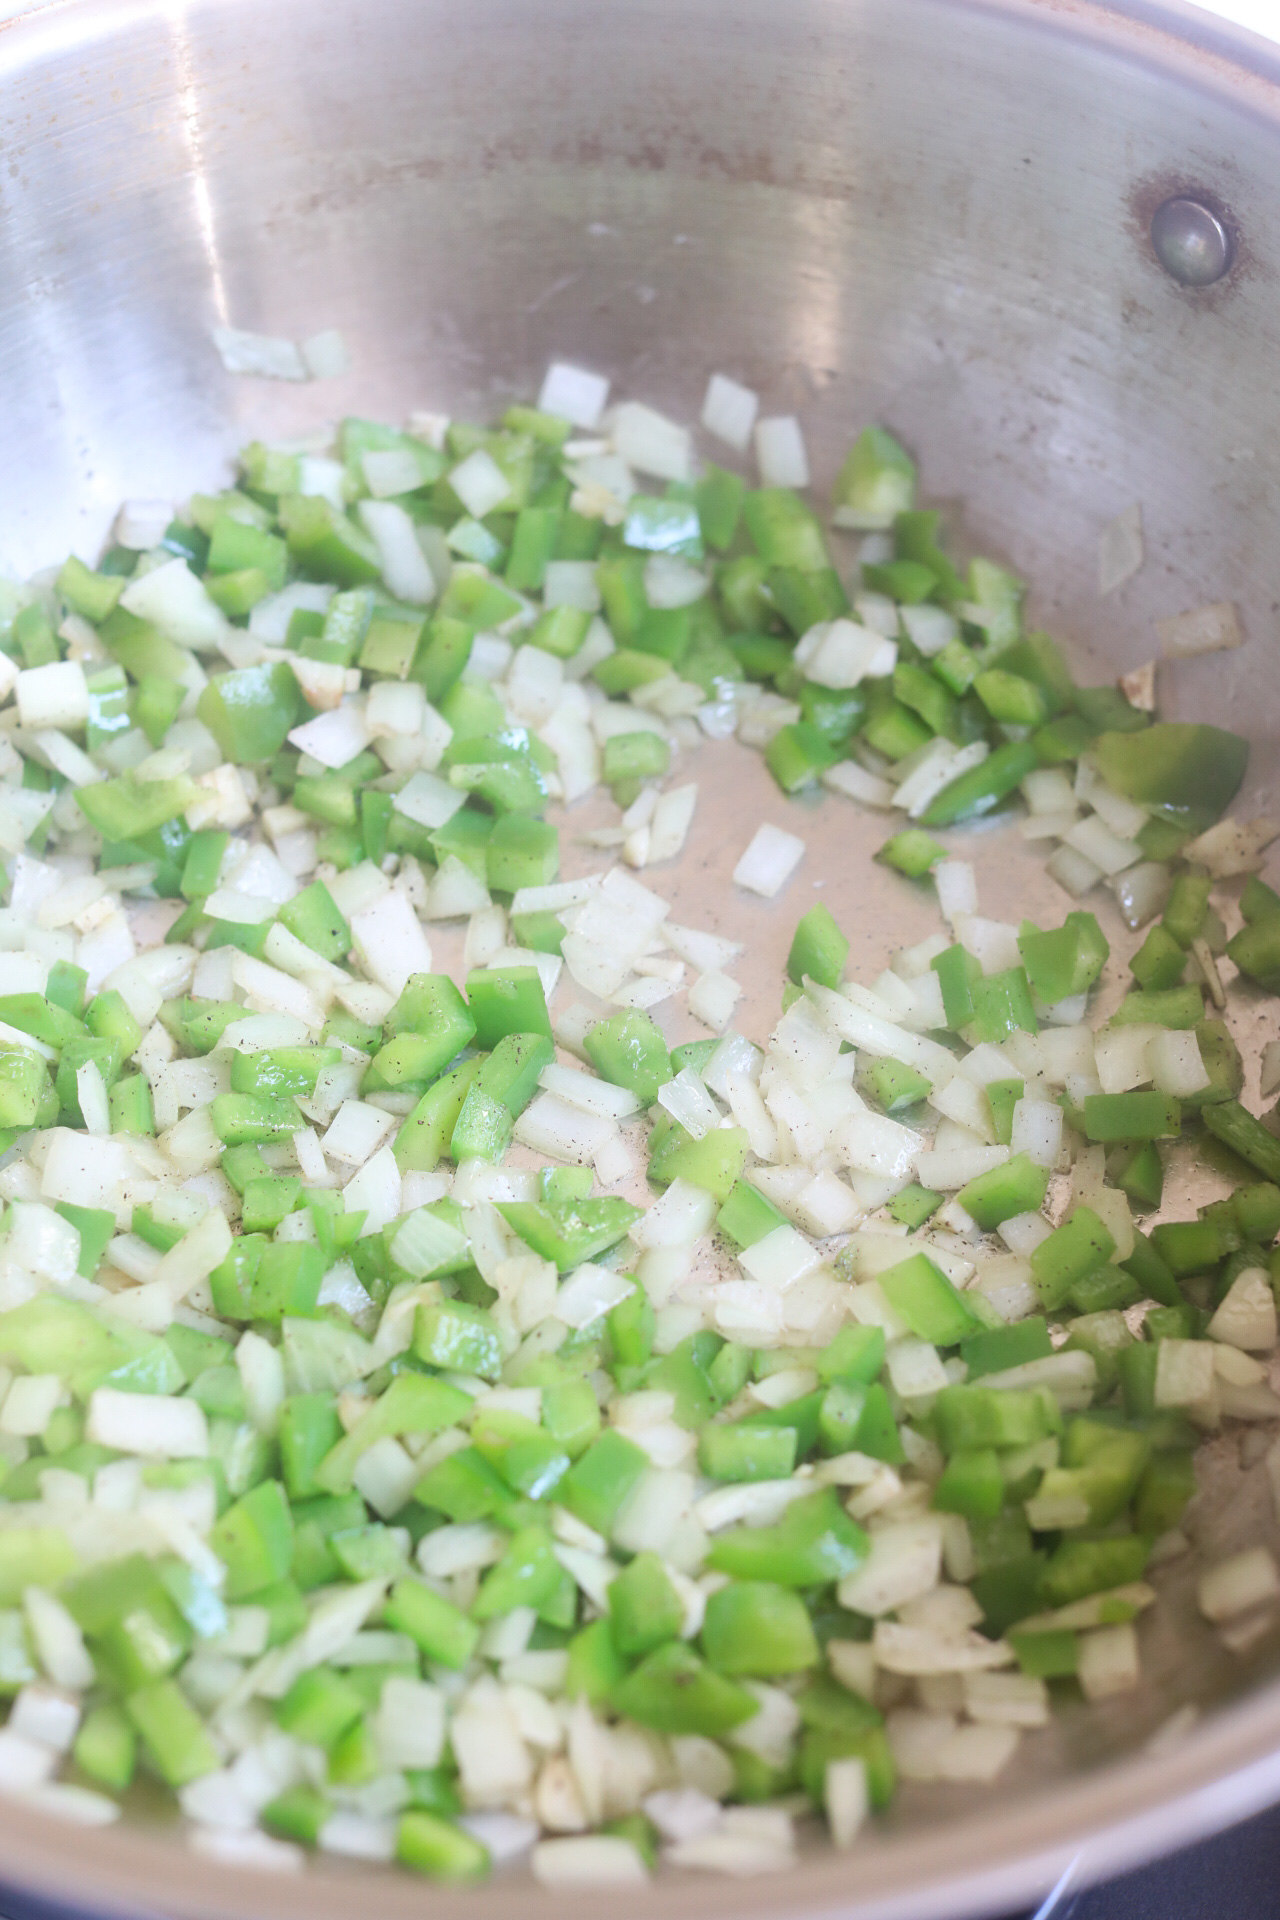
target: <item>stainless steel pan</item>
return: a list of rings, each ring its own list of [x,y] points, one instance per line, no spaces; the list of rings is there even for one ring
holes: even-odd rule
[[[396,416],[413,404],[480,410],[532,389],[552,353],[601,368],[625,391],[689,417],[717,367],[761,389],[768,409],[802,414],[821,486],[859,425],[877,416],[911,441],[959,539],[1007,558],[1035,583],[1035,612],[1104,678],[1151,656],[1154,620],[1215,599],[1238,601],[1247,644],[1163,672],[1165,714],[1227,721],[1256,743],[1247,802],[1262,799],[1275,767],[1280,701],[1274,658],[1280,597],[1280,55],[1183,7],[1046,0],[539,0],[66,0],[0,31],[0,563],[23,571],[96,546],[119,499],[216,483],[232,447],[251,432],[296,430],[348,410]],[[1280,1794],[1280,1686],[1274,1645],[1236,1662],[1198,1633],[1176,1568],[1164,1626],[1148,1640],[1145,1692],[1044,1735],[994,1793],[904,1792],[885,1831],[848,1857],[814,1846],[791,1878],[740,1885],[681,1877],[610,1904],[637,1915],[820,1912],[921,1917],[1029,1905],[1066,1873],[1092,1878],[1225,1824]],[[931,930],[930,909],[865,859],[882,830],[832,800],[810,815],[781,801],[753,759],[731,745],[707,750],[696,835],[669,892],[751,943],[748,1021],[761,1028],[774,1012],[787,928],[819,882],[854,934],[853,965],[879,969],[892,942]],[[464,1897],[330,1863],[295,1881],[212,1869],[143,1809],[113,1833],[72,1832],[0,1801],[0,1875],[89,1908],[176,1915],[341,1920],[363,1899],[389,1920],[430,1909],[536,1920],[574,1904],[509,1876]],[[340,325],[355,365],[340,382],[294,389],[226,377],[208,341],[218,321],[292,335]],[[1217,212],[1232,238],[1235,265],[1214,287],[1189,291],[1163,271],[1148,237],[1155,208],[1186,191]],[[764,813],[805,833],[809,859],[778,913],[729,899],[726,874]],[[1272,1527],[1265,1488],[1216,1442],[1197,1524],[1210,1549]],[[986,911],[1055,910],[1051,884],[991,833],[973,839]],[[1136,499],[1145,511],[1149,559],[1138,578],[1103,602],[1095,581],[1100,528]],[[1180,1745],[1145,1743],[1186,1702],[1202,1712]],[[1275,1028],[1265,1002],[1241,1002],[1244,1035]]]

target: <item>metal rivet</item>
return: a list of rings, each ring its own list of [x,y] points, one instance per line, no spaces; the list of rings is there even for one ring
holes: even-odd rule
[[[1221,279],[1232,264],[1232,240],[1224,223],[1208,206],[1190,196],[1176,196],[1164,202],[1154,214],[1151,225],[1151,239],[1158,260],[1172,278],[1185,287],[1206,288]]]

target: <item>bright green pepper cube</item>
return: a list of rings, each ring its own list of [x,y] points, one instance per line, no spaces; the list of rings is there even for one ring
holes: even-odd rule
[[[558,1499],[585,1524],[608,1538],[627,1499],[649,1468],[648,1456],[633,1442],[613,1428],[606,1428],[569,1469],[558,1489]]]
[[[799,1595],[784,1587],[761,1581],[736,1581],[717,1591],[708,1600],[701,1637],[703,1652],[709,1664],[721,1674],[764,1679],[799,1672],[818,1664],[821,1655],[807,1609]]]
[[[538,910],[533,912],[511,915],[510,924],[513,943],[528,950],[560,956],[566,929],[558,914],[547,910]]]
[[[332,1393],[311,1392],[292,1395],[285,1400],[281,1409],[278,1435],[285,1486],[292,1500],[302,1499],[324,1491],[315,1477],[319,1465],[340,1440],[343,1432]]]
[[[1047,1357],[1053,1351],[1047,1322],[1043,1316],[1035,1315],[1004,1327],[983,1330],[966,1337],[961,1343],[960,1356],[968,1368],[970,1380]]]
[[[279,662],[240,669],[214,676],[199,695],[196,714],[214,736],[225,758],[243,766],[270,760],[285,743],[289,730],[295,725],[302,700],[296,678],[289,666]]]
[[[884,1363],[887,1339],[881,1327],[846,1324],[820,1353],[817,1362],[818,1378],[825,1384],[841,1381],[868,1386],[876,1379]]]
[[[931,670],[953,694],[959,697],[968,693],[980,668],[978,657],[960,639],[952,639],[931,660]]]
[[[97,1066],[108,1092],[118,1079],[123,1053],[122,1043],[115,1039],[86,1035],[82,1038],[68,1040],[63,1047],[55,1081],[55,1088],[60,1105],[76,1121],[81,1120],[78,1091],[77,1072],[80,1066],[91,1063]]]
[[[1165,928],[1158,923],[1150,928],[1142,944],[1129,964],[1140,989],[1162,991],[1178,987],[1182,982],[1187,960],[1187,953]]]
[[[711,1423],[703,1427],[699,1436],[698,1458],[701,1471],[710,1479],[727,1482],[747,1482],[789,1478],[796,1463],[797,1433],[794,1427],[765,1427],[740,1423],[722,1425]]]
[[[225,1318],[245,1320],[253,1318],[249,1297],[250,1289],[266,1244],[265,1236],[242,1234],[235,1238],[225,1260],[209,1275],[209,1283],[216,1312]]]
[[[563,1478],[570,1464],[569,1455],[541,1425],[508,1410],[496,1409],[476,1417],[472,1430],[472,1442],[478,1452],[499,1474],[513,1492],[532,1500],[540,1500],[550,1496]]]
[[[912,1183],[893,1198],[888,1204],[887,1210],[896,1221],[914,1231],[924,1224],[943,1203],[943,1195],[926,1188],[917,1183]]]
[[[999,1045],[1017,1030],[1036,1034],[1038,1026],[1025,968],[1017,967],[996,974],[979,976],[972,983],[974,1018],[979,1040]]]
[[[611,1701],[613,1690],[625,1676],[627,1663],[618,1652],[608,1618],[596,1620],[576,1634],[568,1643],[568,1667],[564,1689],[566,1697],[571,1700],[584,1696],[594,1705],[605,1705]]]
[[[746,492],[742,510],[748,534],[761,559],[769,566],[794,568],[808,572],[823,571],[829,564],[825,540],[817,517],[798,495],[785,488],[768,488]]]
[[[795,794],[813,786],[825,771],[843,757],[842,747],[832,742],[813,721],[803,720],[783,725],[771,738],[765,750],[765,763],[784,793]]]
[[[452,1822],[425,1811],[410,1809],[399,1816],[396,1832],[396,1859],[402,1865],[431,1879],[450,1884],[467,1884],[483,1879],[490,1870],[490,1855],[483,1843]]]
[[[347,1433],[337,1441],[315,1470],[316,1485],[327,1494],[343,1494],[350,1489],[359,1460],[379,1439],[411,1433],[431,1435],[465,1419],[471,1409],[468,1396],[445,1381],[413,1371],[400,1374]],[[480,1313],[457,1302],[446,1302],[447,1307],[460,1307],[463,1313]]]
[[[748,1150],[748,1139],[744,1130],[737,1127],[716,1127],[697,1140],[679,1123],[664,1115],[650,1133],[649,1179],[656,1185],[666,1186],[678,1177],[709,1192],[721,1205],[727,1200],[743,1171]]]
[[[455,1299],[419,1306],[415,1315],[413,1351],[420,1360],[443,1369],[496,1380],[501,1370],[502,1354],[497,1328],[487,1311]]]
[[[58,593],[71,611],[96,624],[104,620],[115,608],[125,583],[122,577],[112,577],[92,570],[72,554],[59,570],[55,584]]]
[[[84,1018],[91,1033],[100,1038],[119,1042],[122,1057],[126,1057],[136,1050],[142,1039],[142,1029],[121,995],[114,991],[102,991],[97,994],[87,1007]]]
[[[360,1695],[331,1667],[319,1666],[302,1673],[276,1705],[275,1718],[283,1730],[308,1744],[328,1750],[347,1729],[362,1716],[363,1705]]]
[[[959,944],[949,947],[931,961],[931,969],[937,974],[943,1001],[947,1027],[952,1031],[958,1031],[973,1020],[975,1011],[973,995],[974,985],[981,976],[981,969],[977,961]]]
[[[333,1802],[316,1788],[304,1785],[298,1785],[287,1789],[264,1807],[259,1816],[262,1827],[274,1836],[312,1847],[317,1843],[320,1831],[333,1812]]]
[[[787,1224],[786,1217],[762,1194],[747,1181],[738,1180],[717,1213],[716,1224],[738,1248],[745,1249],[779,1227]]]
[[[584,1379],[573,1379],[548,1384],[542,1388],[542,1421],[553,1444],[572,1460],[579,1458],[599,1433],[601,1426],[599,1403],[590,1382]]]
[[[1104,1222],[1089,1207],[1077,1206],[1067,1222],[1052,1232],[1030,1255],[1034,1285],[1045,1310],[1052,1313],[1066,1303],[1072,1284],[1110,1259],[1115,1250],[1115,1242]]]
[[[1111,1018],[1110,1025],[1155,1024],[1177,1030],[1186,1030],[1199,1026],[1204,1016],[1202,990],[1196,985],[1170,987],[1160,991],[1137,991],[1128,993]]]
[[[284,1488],[278,1480],[263,1479],[217,1520],[209,1541],[227,1568],[226,1599],[236,1601],[284,1579],[289,1572],[293,1542],[293,1522]]]
[[[982,816],[994,809],[1040,762],[1034,743],[1027,741],[1011,741],[999,746],[978,766],[952,780],[929,804],[921,817],[921,824],[925,829],[951,826],[963,820]]]
[[[501,1102],[513,1117],[518,1117],[536,1093],[541,1072],[554,1062],[555,1051],[553,1042],[541,1033],[512,1033],[504,1036],[497,1044],[482,1065],[477,1085],[486,1095]]]
[[[231,1093],[216,1096],[209,1106],[210,1121],[215,1132],[226,1145],[262,1144],[285,1139],[298,1131],[301,1118],[293,1099],[263,1095],[244,1095]]]
[[[460,1165],[468,1159],[484,1159],[495,1163],[501,1160],[512,1138],[513,1118],[508,1106],[489,1094],[477,1082],[468,1092],[451,1135],[449,1153],[455,1164]]]
[[[733,1528],[715,1536],[706,1560],[709,1567],[740,1578],[765,1580],[789,1587],[804,1587],[828,1584],[855,1570],[867,1556],[866,1534],[845,1512],[834,1490],[825,1489],[792,1502],[780,1521],[771,1526]]]
[[[149,1084],[143,1075],[135,1074],[118,1081],[108,1091],[108,1106],[110,1127],[112,1134],[130,1134],[142,1137],[152,1137],[155,1133],[154,1108]]]
[[[222,1759],[209,1737],[202,1720],[174,1680],[162,1678],[128,1695],[124,1702],[125,1710],[140,1736],[152,1764],[166,1784],[175,1789],[219,1768]]]
[[[450,1148],[453,1132],[470,1088],[482,1065],[480,1057],[472,1057],[441,1077],[425,1093],[397,1134],[393,1152],[401,1171],[432,1171]]]
[[[1265,1246],[1270,1246],[1280,1232],[1280,1187],[1270,1183],[1260,1183],[1235,1189],[1231,1204],[1244,1239]]]
[[[316,881],[279,907],[277,917],[286,929],[324,959],[334,963],[340,963],[351,949],[350,928],[323,882]]]
[[[1155,1226],[1150,1235],[1151,1246],[1173,1276],[1180,1277],[1203,1271],[1214,1266],[1231,1251],[1220,1223],[1212,1218],[1194,1221],[1166,1223]],[[1171,1305],[1181,1304],[1170,1300]]]
[[[892,1465],[902,1464],[906,1457],[886,1388],[875,1382],[864,1385],[852,1380],[835,1380],[822,1397],[817,1422],[818,1438],[824,1452],[833,1456],[851,1450],[861,1452]]]
[[[1143,1296],[1140,1284],[1121,1267],[1109,1263],[1087,1274],[1073,1284],[1067,1299],[1078,1315],[1092,1315],[1102,1311],[1124,1308],[1137,1303]],[[1078,1331],[1078,1322],[1072,1321],[1072,1332]]]
[[[249,1319],[277,1322],[285,1317],[307,1317],[315,1312],[326,1265],[317,1245],[306,1242],[264,1244],[244,1292]]]
[[[995,1518],[1004,1504],[1005,1484],[995,1449],[959,1450],[952,1454],[934,1490],[933,1503],[935,1510],[960,1514],[967,1518]]]
[[[486,1572],[471,1611],[472,1620],[487,1621],[524,1606],[541,1607],[560,1588],[562,1571],[555,1556],[550,1535],[543,1526],[533,1525],[519,1528],[512,1535],[501,1560]]]
[[[886,1113],[893,1115],[899,1114],[916,1105],[933,1090],[933,1083],[914,1067],[894,1060],[881,1059],[870,1062],[865,1071],[866,1084]]]
[[[939,1444],[946,1455],[981,1449],[1029,1446],[1049,1436],[1055,1427],[1056,1412],[1047,1396],[1033,1389],[999,1390],[985,1387],[959,1385],[946,1387],[938,1396],[934,1409]]]
[[[1043,1631],[1020,1633],[1012,1630],[1007,1637],[1017,1657],[1019,1669],[1023,1674],[1045,1679],[1073,1677],[1078,1669],[1079,1645],[1077,1632],[1069,1629],[1048,1629]]]
[[[1174,1137],[1181,1131],[1181,1106],[1174,1097],[1151,1090],[1139,1090],[1120,1094],[1092,1094],[1086,1096],[1084,1104],[1085,1133],[1089,1140],[1104,1143]]]
[[[997,1143],[1007,1146],[1011,1145],[1014,1108],[1025,1092],[1025,1082],[1019,1078],[988,1083],[985,1090],[992,1117]]]
[[[917,1338],[939,1345],[952,1345],[976,1329],[977,1323],[964,1298],[940,1270],[924,1254],[917,1254],[879,1275],[880,1285],[890,1305]]]
[[[24,1048],[12,1047],[0,1052],[0,1127],[26,1129],[36,1125],[49,1079],[41,1056]]]
[[[76,1229],[80,1237],[80,1252],[77,1270],[84,1279],[92,1278],[109,1242],[116,1232],[115,1216],[109,1210],[78,1207],[66,1202],[59,1202],[54,1209]]]
[[[1039,727],[1048,717],[1048,707],[1043,692],[1032,682],[998,667],[977,674],[972,688],[992,718],[1000,724]]]
[[[1043,1574],[1041,1586],[1044,1603],[1052,1607],[1062,1607],[1091,1594],[1142,1579],[1151,1550],[1151,1540],[1140,1534],[1113,1538],[1089,1540],[1066,1539],[1053,1552]]]
[[[424,1072],[423,1077],[430,1077],[448,1065],[462,1048],[469,1045],[475,1037],[475,1023],[459,990],[446,974],[414,974],[409,980],[385,1021],[384,1030],[389,1039],[407,1032],[433,1040],[436,1045],[435,1064]]]
[[[670,750],[665,737],[649,729],[614,735],[605,742],[603,756],[603,777],[607,785],[625,781],[660,778],[667,772],[670,761]]]
[[[497,817],[486,845],[486,871],[488,883],[493,890],[513,894],[524,887],[547,885],[555,881],[559,871],[559,836],[555,827],[526,813],[513,811]]]
[[[946,858],[946,849],[921,829],[906,829],[892,837],[879,848],[875,856],[878,861],[914,879],[922,878],[940,860]]]
[[[1275,992],[1280,981],[1280,921],[1272,915],[1241,928],[1227,944],[1227,954],[1241,972],[1255,981],[1268,992]]]
[[[967,1183],[956,1196],[959,1203],[985,1231],[994,1231],[1003,1221],[1023,1213],[1037,1213],[1043,1205],[1048,1185],[1048,1171],[1032,1162],[1024,1152]]]
[[[72,1756],[77,1766],[89,1779],[113,1792],[121,1792],[131,1783],[136,1763],[136,1732],[122,1707],[113,1702],[96,1705],[87,1713],[76,1735]]]
[[[609,1340],[617,1366],[642,1367],[651,1357],[656,1324],[655,1310],[643,1288],[636,1286],[608,1315]]]
[[[85,1003],[88,976],[85,970],[59,959],[51,966],[46,982],[45,997],[50,1004],[78,1018],[82,1016]]]
[[[380,1770],[379,1755],[373,1728],[366,1719],[353,1724],[335,1743],[328,1756],[327,1780],[335,1786],[357,1788],[367,1785],[375,1779]]]
[[[613,1705],[623,1716],[666,1735],[697,1734],[718,1739],[746,1721],[758,1710],[754,1695],[728,1678],[715,1672],[684,1642],[672,1641],[650,1653],[614,1690]]]
[[[300,1179],[288,1176],[269,1175],[253,1179],[246,1183],[243,1196],[242,1226],[244,1231],[270,1233],[293,1211],[301,1196],[302,1188]]]
[[[917,468],[899,442],[883,428],[871,425],[863,430],[844,461],[833,487],[833,524],[866,532],[891,528],[897,515],[914,507]]]
[[[797,925],[788,956],[787,975],[795,984],[801,985],[807,976],[832,989],[839,988],[850,946],[825,904],[818,903],[803,916]]]
[[[498,1209],[509,1226],[539,1257],[552,1261],[562,1273],[591,1260],[617,1244],[640,1216],[641,1210],[620,1199],[608,1196],[557,1203],[525,1202],[498,1203]]]
[[[685,1609],[660,1557],[654,1552],[643,1552],[636,1555],[622,1572],[610,1584],[607,1595],[613,1636],[619,1652],[627,1657],[639,1657],[680,1635]]]
[[[549,1039],[553,1038],[540,976],[534,967],[515,966],[510,968],[474,970],[469,973],[466,984],[469,1009],[475,1024],[477,1045],[490,1051],[505,1035],[518,1033],[541,1034]]]
[[[589,1058],[601,1077],[634,1093],[646,1106],[654,1101],[660,1088],[672,1078],[672,1064],[665,1040],[650,1016],[639,1010],[626,1010],[599,1022],[588,1030],[584,1043]]]
[[[1093,913],[1077,911],[1068,915],[1062,927],[1052,931],[1041,931],[1026,925],[1017,938],[1019,951],[1030,982],[1040,1000],[1047,1005],[1087,991],[1097,980],[1109,955],[1109,946]]]
[[[429,1661],[454,1669],[465,1668],[479,1642],[480,1630],[458,1607],[412,1578],[404,1578],[394,1585],[385,1605],[384,1616],[388,1625],[409,1635]]]
[[[279,519],[291,552],[306,577],[327,579],[348,590],[379,581],[382,565],[372,539],[322,497],[285,492],[278,500]]]

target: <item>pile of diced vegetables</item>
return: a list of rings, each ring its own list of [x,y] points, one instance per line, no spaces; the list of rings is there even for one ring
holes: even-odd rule
[[[1136,1688],[1150,1567],[1185,1555],[1198,1439],[1228,1422],[1272,1469],[1280,1139],[1239,1102],[1244,1069],[1222,1013],[1234,974],[1280,988],[1280,899],[1255,876],[1266,823],[1218,820],[1242,782],[1245,743],[1212,727],[1155,721],[1151,677],[1080,689],[1048,636],[1023,631],[1020,582],[987,559],[956,570],[898,443],[868,428],[837,478],[830,521],[857,543],[834,565],[794,419],[755,421],[755,395],[716,375],[703,424],[740,454],[754,434],[761,486],[694,457],[689,431],[563,365],[492,431],[422,414],[402,432],[354,418],[313,447],[248,446],[235,488],[171,507],[129,502],[104,555],[6,590],[0,619],[0,834],[11,890],[0,920],[0,1692],[0,1791],[76,1821],[109,1821],[138,1773],[172,1788],[199,1850],[233,1864],[295,1868],[312,1847],[463,1881],[525,1854],[547,1884],[641,1881],[658,1863],[751,1873],[786,1867],[809,1810],[847,1847],[897,1781],[993,1781],[1055,1706]],[[899,953],[870,988],[844,978],[849,941],[821,904],[797,925],[776,1027],[760,1044],[734,1031],[736,945],[672,921],[662,895],[634,875],[680,853],[698,794],[674,775],[701,735],[760,747],[780,787],[905,815],[880,857],[937,896],[948,931]],[[980,918],[971,866],[932,833],[1021,800],[1023,835],[1057,843],[1049,868],[1076,899],[1106,879],[1129,926],[1149,924],[1117,1011],[1095,1032],[1088,1013],[1110,946],[1087,908],[1049,929]],[[1262,1543],[1200,1574],[1201,1611],[1240,1650],[1275,1623],[1280,1575]],[[585,839],[623,864],[564,881],[548,812],[605,784],[620,816]],[[1223,1176],[1224,1199],[1144,1233],[1179,1138]],[[771,898],[803,855],[803,838],[769,822],[745,844],[734,882]],[[466,921],[465,979],[432,970],[430,924]],[[682,995],[708,1037],[671,1048],[653,1012]],[[619,1196],[646,1154],[650,1205]]]

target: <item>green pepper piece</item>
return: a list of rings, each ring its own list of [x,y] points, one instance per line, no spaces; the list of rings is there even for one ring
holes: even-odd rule
[[[124,1702],[125,1711],[142,1740],[152,1764],[166,1784],[175,1789],[218,1768],[222,1762],[198,1714],[172,1679],[160,1679],[128,1695]]]
[[[760,1579],[791,1587],[821,1585],[836,1581],[862,1564],[866,1554],[866,1537],[862,1529],[848,1517],[833,1490],[825,1489],[793,1501],[780,1521],[769,1527],[736,1527],[716,1536],[708,1553],[708,1566],[745,1579]]]
[[[756,1699],[744,1688],[710,1669],[686,1643],[674,1640],[650,1653],[613,1691],[613,1706],[625,1717],[664,1734],[699,1734],[712,1738],[720,1737],[752,1717],[758,1710]]]
[[[704,1655],[713,1669],[725,1675],[767,1678],[803,1671],[819,1662],[821,1654],[803,1599],[788,1588],[761,1581],[735,1581],[715,1592],[708,1602],[701,1636]]]
[[[479,1641],[480,1628],[455,1605],[412,1578],[404,1578],[393,1586],[385,1606],[385,1616],[390,1626],[409,1635],[420,1648],[428,1660],[453,1669],[461,1669],[467,1665]]]
[[[605,1080],[634,1092],[646,1106],[654,1101],[660,1087],[672,1078],[672,1063],[664,1038],[649,1015],[639,1010],[625,1010],[595,1024],[586,1034],[584,1045],[591,1062]]]
[[[284,744],[290,728],[295,724],[301,702],[297,679],[289,667],[280,662],[236,670],[213,677],[201,693],[197,705],[197,715],[215,737],[224,757],[244,766],[270,760]]]
[[[1101,1219],[1087,1206],[1077,1206],[1066,1223],[1053,1231],[1031,1254],[1033,1283],[1046,1311],[1053,1312],[1064,1304],[1074,1283],[1110,1259],[1116,1248],[1113,1237]]]
[[[985,1231],[993,1231],[1004,1221],[1022,1213],[1038,1213],[1043,1204],[1048,1185],[1048,1171],[1032,1162],[1023,1152],[1015,1156],[1003,1165],[977,1177],[960,1190],[956,1197],[959,1203]]]
[[[880,1286],[891,1306],[917,1338],[939,1345],[952,1345],[976,1329],[977,1324],[962,1295],[936,1266],[923,1254],[916,1254],[879,1275]]]
[[[951,781],[930,803],[920,818],[923,828],[943,827],[986,814],[1015,789],[1039,761],[1034,747],[1030,742],[1014,741],[998,746],[982,764]]]
[[[1092,1141],[1103,1142],[1147,1140],[1177,1136],[1181,1127],[1181,1110],[1179,1102],[1171,1096],[1152,1091],[1139,1090],[1126,1093],[1086,1095],[1084,1106],[1085,1135]],[[1277,1161],[1280,1164],[1280,1143],[1276,1143]]]

